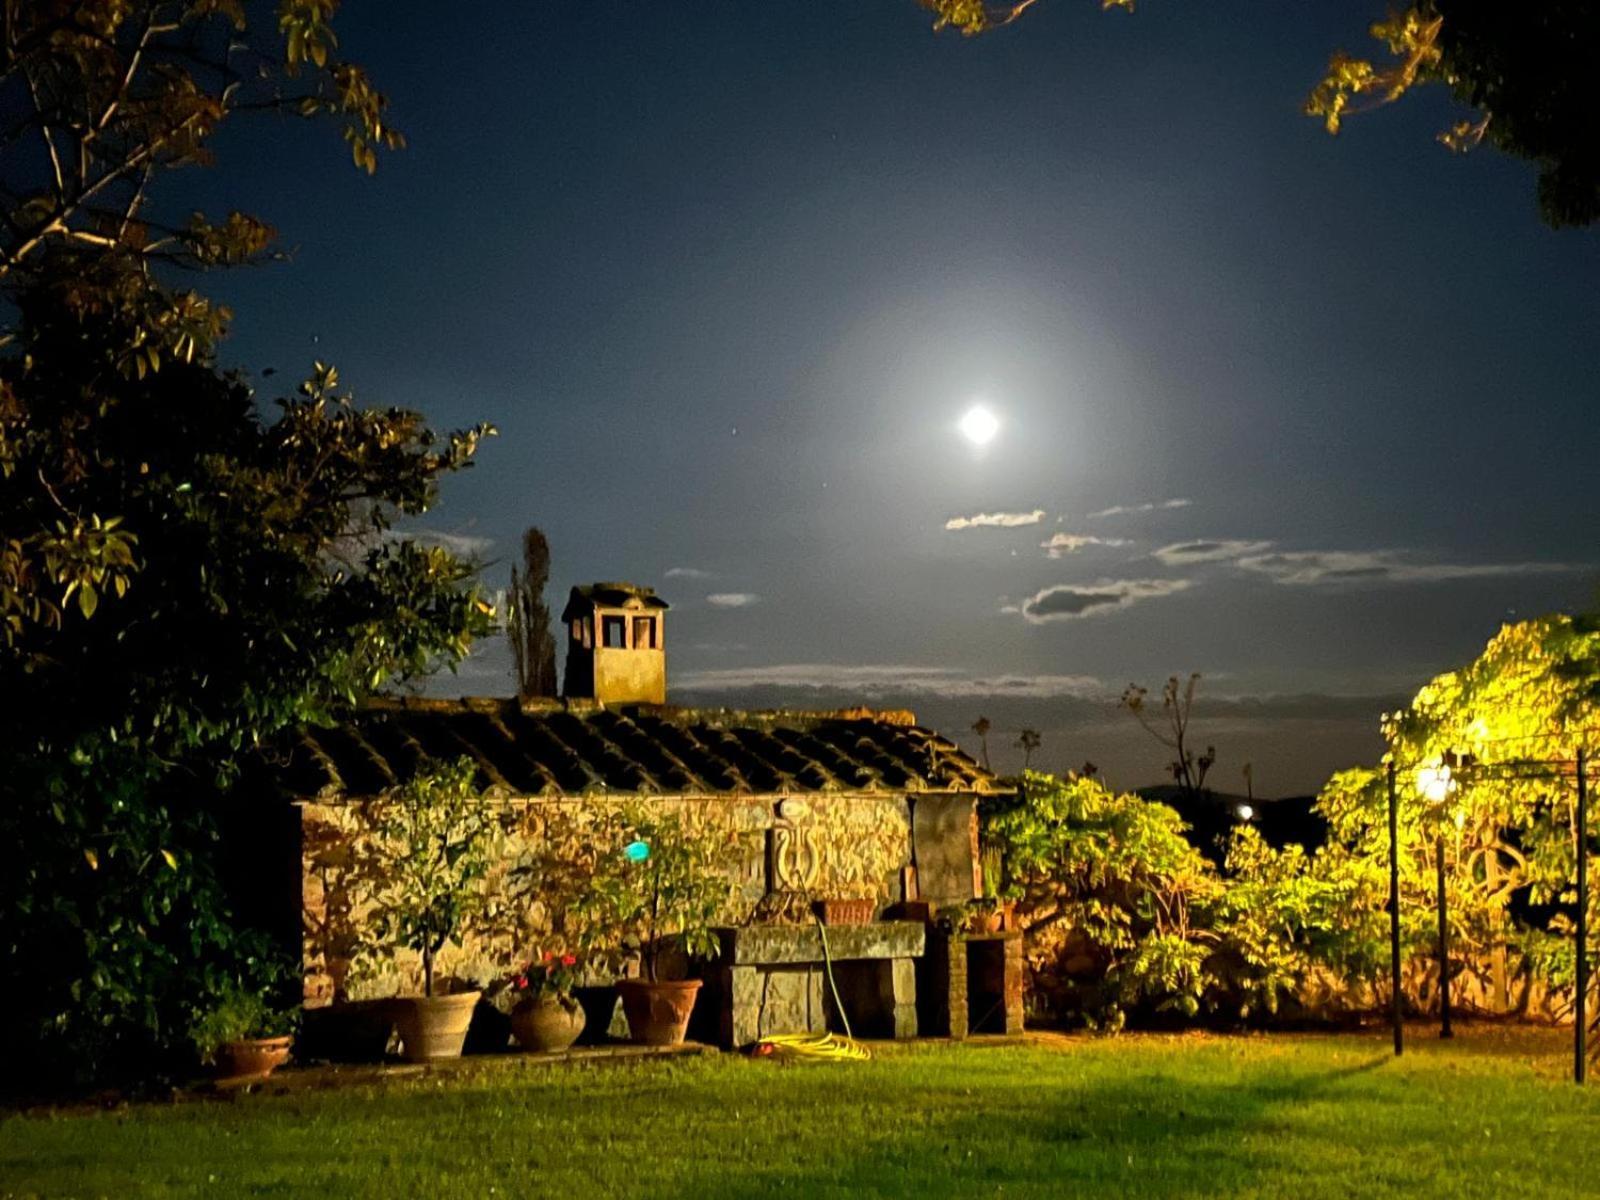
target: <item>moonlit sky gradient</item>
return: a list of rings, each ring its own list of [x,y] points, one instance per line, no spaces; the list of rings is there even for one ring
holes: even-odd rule
[[[295,261],[206,283],[240,311],[228,362],[277,370],[264,395],[326,357],[364,400],[422,408],[441,426],[491,420],[502,431],[422,527],[477,552],[500,587],[524,525],[540,524],[553,546],[555,608],[571,583],[616,577],[655,585],[673,603],[668,642],[673,696],[683,703],[904,704],[954,735],[988,714],[997,767],[1015,766],[1018,727],[1044,732],[1038,763],[1053,769],[1096,760],[1119,785],[1157,781],[1163,757],[1110,702],[1125,684],[1198,669],[1206,676],[1195,726],[1219,747],[1216,785],[1240,791],[1247,759],[1262,795],[1313,789],[1330,769],[1376,752],[1376,718],[1434,672],[1471,657],[1504,620],[1588,604],[1595,587],[1595,408],[1600,386],[1600,238],[1539,225],[1530,167],[1486,151],[1458,159],[1432,143],[1452,112],[1437,95],[1358,119],[1333,140],[1298,109],[1332,48],[1359,48],[1383,4],[1150,1],[1135,14],[1102,14],[1094,0],[1044,0],[1017,27],[977,41],[935,36],[910,0],[600,1],[470,6],[444,21],[437,6],[348,3],[340,43],[388,89],[412,146],[367,179],[352,171],[332,131],[278,121],[228,137],[218,174],[192,176],[184,204],[250,207],[278,224]],[[436,690],[508,693],[510,660],[497,642]],[[999,436],[975,448],[955,424],[978,401],[1000,418]]]

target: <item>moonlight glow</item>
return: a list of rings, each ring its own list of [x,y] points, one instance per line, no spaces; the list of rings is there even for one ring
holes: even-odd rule
[[[982,446],[993,440],[999,429],[999,421],[992,411],[982,405],[976,405],[968,410],[959,421],[958,427],[963,435],[975,445]]]

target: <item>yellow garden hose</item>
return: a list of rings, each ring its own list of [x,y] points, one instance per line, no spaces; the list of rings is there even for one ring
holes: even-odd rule
[[[831,1033],[771,1034],[758,1042],[752,1053],[757,1057],[786,1057],[841,1061],[861,1061],[871,1058],[869,1050],[851,1038],[838,1036]]]
[[[752,1052],[755,1057],[787,1057],[822,1060],[847,1061],[863,1061],[871,1058],[869,1050],[852,1038],[848,1020],[834,980],[825,925],[817,915],[817,923],[823,954],[825,972],[835,1005],[845,1028],[845,1036],[839,1037],[830,1032],[782,1034],[770,1035],[759,1040]]]

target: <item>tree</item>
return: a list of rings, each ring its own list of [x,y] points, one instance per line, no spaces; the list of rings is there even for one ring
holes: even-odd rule
[[[1536,976],[1559,990],[1573,987],[1575,961],[1570,935],[1576,896],[1575,784],[1572,775],[1577,751],[1600,752],[1600,620],[1556,615],[1505,626],[1471,665],[1438,676],[1418,691],[1407,709],[1384,716],[1383,729],[1397,784],[1401,894],[1407,943],[1426,953],[1431,951],[1435,844],[1442,837],[1445,848],[1452,943],[1472,982],[1500,1006],[1514,1002],[1517,974]],[[1374,913],[1382,909],[1387,888],[1387,770],[1382,766],[1341,771],[1322,789],[1316,808],[1330,823],[1329,844],[1319,856],[1328,871],[1366,869],[1371,877],[1367,900]],[[1447,755],[1471,759],[1474,766],[1460,770],[1444,803],[1432,803],[1421,793],[1421,771],[1435,769]],[[1600,904],[1591,896],[1590,924],[1600,919]]]
[[[0,98],[8,117],[0,134],[0,346],[24,362],[25,297],[50,292],[55,310],[117,332],[117,340],[97,346],[117,373],[138,379],[170,362],[202,362],[226,329],[232,313],[188,287],[163,287],[158,272],[243,264],[271,257],[274,232],[265,220],[236,210],[216,220],[197,213],[178,220],[157,208],[161,181],[169,171],[212,162],[210,146],[220,128],[237,116],[330,115],[340,121],[355,163],[371,173],[378,148],[403,144],[386,117],[387,101],[360,67],[337,56],[332,20],[337,0],[283,0],[266,24],[240,0],[77,0],[73,4],[0,0]],[[0,639],[13,641],[27,624],[59,622],[67,600],[90,617],[102,593],[136,586],[135,537],[116,511],[90,511],[65,501],[68,475],[23,476],[36,493],[31,506],[49,513],[43,523],[6,519],[0,539]],[[6,422],[0,469],[11,476],[26,422],[17,397],[0,390],[0,418]],[[70,444],[81,425],[55,430],[66,471],[93,461]],[[91,404],[75,420],[98,419]],[[102,386],[95,404],[111,402]]]
[[[218,224],[198,214],[179,226],[150,217],[151,183],[165,170],[211,162],[210,144],[220,126],[237,114],[336,115],[356,165],[372,173],[378,147],[399,147],[404,139],[386,120],[387,101],[360,67],[337,56],[332,20],[338,0],[281,0],[267,24],[241,0],[78,0],[69,4],[4,0],[0,84],[10,119],[1,133],[8,219],[0,230],[0,276],[10,288],[55,277],[60,254],[204,265],[249,259],[267,251],[272,229],[259,219],[235,212]],[[141,350],[151,368],[166,354],[188,357],[190,319],[208,327],[216,311],[184,292],[166,312],[152,311]]]
[[[105,370],[116,334],[66,314],[36,311],[24,333],[31,352],[26,370],[9,363],[5,382],[25,419],[4,429],[18,449],[0,486],[0,511],[11,521],[48,526],[53,512],[31,481],[55,477],[58,503],[76,511],[119,511],[138,561],[133,585],[90,606],[78,601],[57,623],[23,622],[0,658],[0,690],[26,699],[0,728],[0,836],[29,850],[0,876],[0,975],[14,1015],[5,1032],[29,1047],[76,1051],[83,1063],[103,1073],[167,1050],[216,974],[241,958],[260,961],[263,949],[240,936],[224,885],[218,838],[229,809],[221,797],[277,735],[306,722],[332,722],[376,688],[458,661],[489,628],[492,609],[476,588],[472,567],[444,551],[389,537],[391,519],[429,508],[440,476],[469,465],[484,428],[439,437],[415,413],[357,407],[324,366],[268,420],[245,384],[202,363],[172,363],[138,381]]]
[[[177,1061],[184,1031],[217,989],[264,978],[268,947],[233,905],[228,885],[251,858],[231,859],[223,828],[244,810],[229,795],[255,757],[302,723],[335,721],[374,690],[460,660],[493,617],[466,562],[391,535],[394,519],[428,510],[443,476],[469,465],[488,426],[438,434],[414,411],[360,407],[321,362],[297,392],[267,407],[240,376],[218,370],[211,352],[230,315],[195,292],[164,283],[173,266],[210,269],[269,255],[270,228],[243,214],[166,225],[154,207],[166,171],[209,160],[208,144],[221,123],[245,112],[337,113],[357,164],[371,171],[377,146],[399,143],[361,69],[334,59],[329,0],[284,0],[267,34],[251,25],[237,0],[93,0],[53,5],[4,0],[0,89],[17,121],[0,132],[0,289],[0,690],[25,699],[0,726],[0,836],[27,849],[0,878],[0,982],[10,1002],[3,1037],[13,1082],[142,1072]]]
[[[1023,751],[1024,757],[1024,772],[1030,768],[1032,754],[1039,749],[1042,743],[1041,735],[1035,730],[1025,728],[1020,731],[1015,746]]]
[[[1305,112],[1323,121],[1329,133],[1338,133],[1346,116],[1392,103],[1424,85],[1441,85],[1475,114],[1439,134],[1439,142],[1461,153],[1486,143],[1538,167],[1537,198],[1543,219],[1552,227],[1585,226],[1600,220],[1600,141],[1593,132],[1600,124],[1600,91],[1593,83],[1593,48],[1600,40],[1600,8],[1585,0],[1418,0],[1370,26],[1372,35],[1385,49],[1376,59],[1336,52],[1305,103]],[[977,36],[1014,23],[1038,1],[992,4],[977,0],[918,0],[934,17],[934,29],[954,28],[965,36]],[[1101,0],[1102,8],[1134,8],[1133,0]]]
[[[507,635],[512,646],[519,698],[555,697],[557,691],[555,642],[551,627],[551,615],[543,597],[549,576],[549,546],[544,534],[537,527],[529,527],[523,536],[523,568],[521,573],[513,566],[507,606]]]
[[[987,737],[992,728],[992,724],[987,717],[980,716],[971,727],[978,736],[980,741],[980,749],[982,764],[985,770],[990,770],[990,764]]]
[[[1198,798],[1204,790],[1205,778],[1216,759],[1215,746],[1208,746],[1203,754],[1196,756],[1188,743],[1188,733],[1194,698],[1201,676],[1194,672],[1183,684],[1176,675],[1169,678],[1162,690],[1164,730],[1151,722],[1147,704],[1148,689],[1130,682],[1121,697],[1120,706],[1128,710],[1148,733],[1175,754],[1167,769],[1187,797]]]

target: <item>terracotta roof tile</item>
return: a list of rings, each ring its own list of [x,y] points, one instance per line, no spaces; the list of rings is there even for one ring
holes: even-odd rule
[[[704,710],[653,706],[606,708],[587,701],[520,703],[514,700],[469,698],[454,701],[417,699],[376,701],[341,728],[305,728],[274,768],[280,786],[296,797],[373,795],[414,773],[421,759],[468,756],[478,764],[480,785],[508,795],[685,794],[967,791],[1000,792],[1008,789],[949,740],[915,724],[907,713]]]

